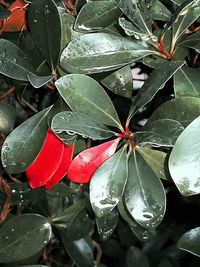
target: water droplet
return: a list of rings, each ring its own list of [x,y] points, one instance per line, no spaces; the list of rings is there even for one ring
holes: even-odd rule
[[[153,218],[153,214],[148,212],[144,212],[143,215],[144,218],[147,219],[152,219]]]

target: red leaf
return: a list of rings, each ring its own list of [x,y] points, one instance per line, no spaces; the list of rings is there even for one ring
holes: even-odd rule
[[[63,142],[49,129],[44,143],[37,157],[34,161],[29,167],[26,171],[26,174],[32,188],[35,188],[40,187],[46,184],[48,180],[52,177],[57,170],[61,162],[63,156],[64,146]]]
[[[78,183],[88,183],[96,170],[100,165],[114,154],[116,150],[118,144],[121,139],[122,138],[117,138],[117,139],[110,141],[109,141],[98,146],[87,149],[83,151],[75,157],[71,164],[70,165],[68,171],[68,178],[72,181]]]
[[[26,8],[27,4],[20,0],[16,0],[15,2],[10,5],[8,9],[11,11],[11,15],[5,20],[4,20],[2,25],[1,32],[15,32],[19,31],[26,30]],[[1,21],[0,23],[0,28],[1,26]]]
[[[74,144],[72,144],[72,145],[68,147],[69,146],[64,146],[64,149],[62,159],[60,164],[57,170],[47,183],[45,184],[45,188],[48,190],[52,188],[54,186],[65,176],[67,172],[72,159],[74,147]]]

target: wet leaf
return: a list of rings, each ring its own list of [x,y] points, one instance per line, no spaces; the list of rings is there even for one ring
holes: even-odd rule
[[[105,241],[112,236],[113,233],[117,224],[118,220],[118,213],[116,209],[114,209],[104,216],[97,218],[96,221],[98,232],[101,239],[101,240]]]
[[[53,119],[52,122],[51,129],[57,134],[58,134],[64,131],[70,135],[78,134],[85,138],[88,137],[94,140],[100,140],[107,139],[113,136],[115,134],[105,126],[104,125],[99,123],[88,116],[84,114],[76,112],[65,111],[65,112],[58,113]]]
[[[97,169],[92,178],[90,185],[90,199],[93,209],[95,213],[98,217],[104,216],[110,212],[118,203],[121,199],[123,194],[127,179],[128,173],[126,145],[117,152],[111,157],[107,160]]]
[[[60,46],[61,40],[61,23],[59,13],[56,5],[53,0],[44,0],[42,1],[38,0],[34,0],[30,5],[28,18],[31,34],[35,43],[44,57],[48,63],[53,73],[54,73],[57,65],[60,52],[61,44]]]
[[[127,183],[124,194],[125,198],[125,202],[128,210],[134,219],[140,224],[144,227],[148,229],[155,229],[161,222],[165,213],[166,203],[166,198],[164,189],[162,184],[159,179],[140,154],[136,151],[129,159],[129,174]]]
[[[147,143],[158,146],[173,146],[179,136],[184,129],[184,127],[177,121],[170,119],[159,119],[161,120],[156,120],[152,122],[146,124],[142,130],[142,132],[136,133],[136,139],[138,136],[138,143]]]
[[[59,92],[62,97],[73,111],[82,113],[86,115],[90,115],[91,118],[104,124],[120,128],[122,128],[119,118],[115,109],[111,101],[106,93],[100,85],[96,81],[89,77],[85,75],[79,74],[70,74],[72,75],[67,75],[63,77],[56,81],[56,86]]]
[[[199,145],[200,139],[199,133],[200,121],[200,116],[193,121],[189,124],[177,140],[171,153],[169,160],[169,167],[170,173],[177,187],[182,195],[187,196],[198,194],[200,193],[200,167],[199,163],[200,151]],[[187,147],[187,153],[184,152]]]
[[[199,77],[200,73],[199,69],[194,69],[187,67],[183,67],[175,73],[174,80],[174,84],[175,96],[178,97],[190,96],[191,97],[200,97],[199,81]]]
[[[9,134],[4,143],[2,149],[2,160],[3,166],[7,173],[19,173],[24,172],[35,159],[39,152],[42,146],[46,136],[47,130],[47,125],[46,120],[49,110],[43,110],[30,118],[24,122],[13,131]]]
[[[153,19],[158,20],[165,21],[169,21],[171,19],[171,15],[172,15],[170,11],[167,8],[161,1],[157,0],[156,1],[152,1],[152,10],[153,14],[152,15]]]
[[[144,107],[147,103],[151,101],[155,95],[165,84],[172,76],[176,71],[182,67],[185,63],[184,61],[176,61],[172,62],[167,62],[156,69],[152,72],[142,87],[137,95],[130,111],[129,117],[131,118],[140,108]]]
[[[92,32],[98,30],[99,30],[108,26],[115,22],[122,13],[121,11],[116,4],[114,0],[109,0],[111,1],[96,1],[87,3],[83,6],[78,15],[74,26],[74,29],[81,32]]]
[[[117,207],[120,214],[124,221],[125,220],[127,222],[135,236],[142,242],[150,240],[155,236],[155,230],[149,229],[147,229],[143,227],[135,221],[127,209],[127,208],[124,202],[124,199],[123,199],[118,203]]]
[[[151,8],[152,10],[152,5],[151,0],[142,0],[138,1],[124,0],[115,0],[118,5],[122,10],[127,17],[132,21],[134,27],[135,35],[138,39],[139,38],[146,40],[151,39],[156,42],[157,38],[152,34],[151,26],[152,18],[152,13]]]
[[[114,34],[104,33],[89,33],[91,34],[86,34],[72,40],[69,44],[63,51],[61,55],[60,62],[61,67],[66,71],[72,73],[83,73],[87,74],[113,70],[126,65],[142,58],[148,55],[157,53],[153,48],[149,48],[145,43],[134,40],[130,40],[119,36]]]
[[[148,122],[150,123],[154,121],[156,121],[160,119],[170,119],[178,121],[181,124],[185,127],[195,119],[200,113],[200,100],[199,98],[191,97],[182,97],[180,98],[176,98],[168,101],[164,103],[154,111],[153,115],[149,118]]]
[[[73,160],[69,167],[68,174],[68,178],[72,181],[78,183],[88,183],[96,170],[100,165],[114,154],[117,148],[117,146],[121,138],[117,138],[117,139],[109,141],[97,146],[90,148],[87,149],[78,154]]]
[[[67,240],[67,236],[62,235],[61,234],[62,242],[67,252],[75,263],[76,263],[77,266],[82,267],[94,267],[95,265],[94,259],[93,252],[90,246],[86,240],[85,238],[80,239],[72,242],[70,242]]]
[[[132,96],[133,88],[133,79],[131,70],[129,66],[126,66],[114,72],[110,75],[101,81],[109,90],[118,95],[130,98]]]
[[[0,262],[3,263],[15,262],[29,257],[35,254],[44,248],[49,241],[52,233],[51,226],[46,218],[36,214],[24,214],[19,216],[15,216],[7,221],[1,226],[0,231]]]
[[[181,249],[200,257],[200,250],[199,246],[200,238],[200,227],[198,227],[193,229],[192,229],[185,233],[179,240],[177,246]]]
[[[32,86],[36,88],[39,88],[51,81],[53,77],[52,75],[50,76],[39,76],[32,74],[28,74],[27,77],[28,75],[28,79]]]
[[[167,154],[164,152],[156,150],[150,149],[151,148],[141,147],[137,146],[136,148],[138,152],[139,152],[146,162],[153,170],[157,176],[158,177],[163,178],[161,179],[166,179],[164,168],[164,164],[166,157]]]
[[[28,74],[33,75],[34,75],[35,71],[32,66],[28,59],[25,55],[22,50],[13,43],[8,40],[2,39],[0,39],[0,51],[1,49],[0,58],[0,73],[4,75],[17,80],[28,81]]]

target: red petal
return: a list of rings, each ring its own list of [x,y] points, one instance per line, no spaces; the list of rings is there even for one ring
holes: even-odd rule
[[[55,135],[51,130],[48,130],[48,132],[44,143],[37,157],[34,161],[29,167],[26,171],[26,174],[32,188],[35,188],[40,187],[47,183],[47,182],[54,174],[58,168],[60,164],[63,154],[64,149],[64,145],[62,141],[58,138]]]
[[[48,190],[52,188],[54,186],[65,176],[67,172],[72,159],[74,147],[73,143],[72,145],[68,147],[69,146],[64,146],[64,150],[62,159],[60,164],[57,170],[47,183],[45,184],[45,188]]]
[[[87,149],[83,151],[75,157],[71,164],[70,165],[68,171],[68,178],[72,181],[78,183],[88,183],[96,170],[100,165],[114,154],[116,150],[118,144],[121,139],[122,138],[117,138],[117,139],[110,141],[109,141],[98,146]]]
[[[26,5],[23,1],[19,0],[17,0],[13,3],[12,3],[8,9],[13,13],[5,20],[4,21],[1,31],[4,32],[15,32],[23,30],[26,30],[26,9],[24,6]]]

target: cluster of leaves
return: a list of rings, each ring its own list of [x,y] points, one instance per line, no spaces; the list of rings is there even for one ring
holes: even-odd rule
[[[186,229],[177,230],[173,223],[169,226],[179,233],[174,236],[169,229],[167,236],[163,234],[167,227],[165,222],[161,223],[166,213],[166,196],[171,192],[186,197],[200,194],[199,140],[200,112],[199,63],[200,43],[199,26],[200,0],[175,0],[171,1],[151,0],[117,0],[61,1],[57,0],[7,1],[0,0],[0,108],[1,158],[2,164],[0,186],[2,193],[0,197],[1,212],[0,245],[0,263],[10,266],[45,266],[43,265],[30,265],[39,263],[52,266],[64,266],[74,264],[81,267],[104,266],[101,262],[102,246],[108,258],[115,258],[118,266],[180,266],[178,259],[173,259],[174,252],[179,250],[170,247],[159,258],[154,248],[156,256],[149,252],[162,236],[162,243],[157,248],[157,252],[172,238],[179,248],[199,256],[200,228],[195,228],[182,235]],[[136,65],[151,74],[140,89],[133,88],[132,71]],[[107,247],[115,246],[111,253]],[[118,255],[110,256],[115,250]],[[59,183],[64,176],[68,178]],[[123,262],[118,262],[119,255]]]

